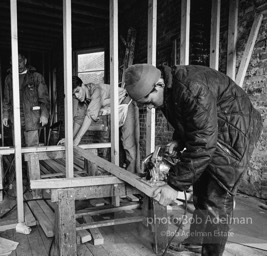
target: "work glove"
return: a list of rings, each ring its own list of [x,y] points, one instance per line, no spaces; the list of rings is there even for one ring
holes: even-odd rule
[[[161,204],[161,205],[166,206],[170,204],[174,201],[175,201],[178,196],[178,191],[174,190],[173,188],[166,184],[166,185],[161,186],[156,189],[153,194],[153,198]]]
[[[5,127],[9,127],[8,122],[8,118],[3,118],[2,122]]]
[[[171,141],[171,142],[167,144],[165,148],[165,152],[170,156],[171,156],[175,157],[177,154],[178,142],[176,141]]]
[[[40,123],[43,125],[41,126],[45,126],[48,122],[48,118],[43,116],[40,117]]]

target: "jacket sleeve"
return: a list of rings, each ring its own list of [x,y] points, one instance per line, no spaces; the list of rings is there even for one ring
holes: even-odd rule
[[[12,102],[11,98],[12,96],[11,85],[11,81],[10,76],[7,76],[5,80],[5,84],[3,96],[3,118],[5,118],[9,119],[10,117],[9,112],[11,111],[12,107]]]
[[[41,116],[43,116],[47,118],[49,118],[50,104],[50,103],[47,86],[44,80],[44,77],[40,74],[36,72],[34,73],[35,77],[34,77],[36,84],[37,82],[38,88],[38,100],[40,105],[41,111]]]
[[[179,88],[185,88],[180,92],[175,92],[176,97],[175,100],[175,107],[181,110],[183,114],[183,121],[185,148],[186,148],[181,155],[180,160],[176,165],[170,169],[168,179],[168,184],[175,189],[180,190],[186,190],[199,178],[209,163],[211,159],[216,147],[218,130],[217,125],[217,114],[216,99],[210,91],[207,86],[197,82],[189,82],[189,85],[180,84]]]

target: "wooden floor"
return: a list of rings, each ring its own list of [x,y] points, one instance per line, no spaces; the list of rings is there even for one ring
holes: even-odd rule
[[[81,256],[106,256],[110,255],[119,256],[148,256],[156,255],[153,250],[150,236],[148,231],[138,224],[127,224],[123,225],[99,228],[104,238],[104,244],[96,246],[89,242],[77,245],[78,255]],[[229,240],[226,246],[223,256],[267,256],[267,251],[265,250],[257,249],[256,238],[261,239],[260,241],[264,241],[264,233],[266,229],[266,212],[259,210],[256,212],[255,208],[250,212],[251,206],[256,207],[255,203],[250,205],[246,203],[251,203],[251,199],[241,198],[237,203],[237,209],[244,213],[243,210],[248,214],[255,214],[256,219],[254,224],[246,233],[243,226],[239,230],[238,226],[233,226],[234,231],[240,235]],[[0,237],[19,242],[19,244],[16,250],[12,252],[11,256],[56,256],[53,252],[53,238],[48,238],[41,227],[42,226],[38,225],[32,227],[32,232],[28,235],[19,234],[12,230],[0,232]],[[181,208],[177,210],[175,206],[169,213],[170,216],[175,216],[181,214],[182,210]],[[242,245],[242,235],[254,242],[249,246]],[[177,252],[168,251],[165,256],[178,255],[200,255],[198,254],[185,254]],[[175,231],[176,227],[172,225],[170,227],[170,232]],[[261,230],[258,225],[263,225]],[[187,225],[183,229],[188,230]],[[179,241],[179,237],[174,240]]]

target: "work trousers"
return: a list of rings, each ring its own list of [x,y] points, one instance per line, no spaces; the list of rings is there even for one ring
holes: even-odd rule
[[[128,109],[127,116],[123,126],[121,128],[121,140],[124,151],[125,149],[126,159],[127,164],[126,169],[130,172],[135,173],[139,173],[140,171],[140,167],[139,146],[139,114],[138,116],[139,111],[137,106],[135,102],[132,101],[130,105],[129,103]],[[130,99],[128,97],[121,103],[128,103]]]
[[[218,184],[216,180],[206,171],[205,171],[193,186],[193,200],[195,208],[190,228],[190,243],[195,244],[202,244],[202,256],[222,256],[228,238],[229,226],[231,223],[233,208],[233,196]]]

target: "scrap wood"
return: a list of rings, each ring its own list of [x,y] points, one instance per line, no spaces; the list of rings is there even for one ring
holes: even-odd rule
[[[17,247],[19,243],[0,237],[0,256],[8,255],[12,253],[12,251],[16,250]]]

